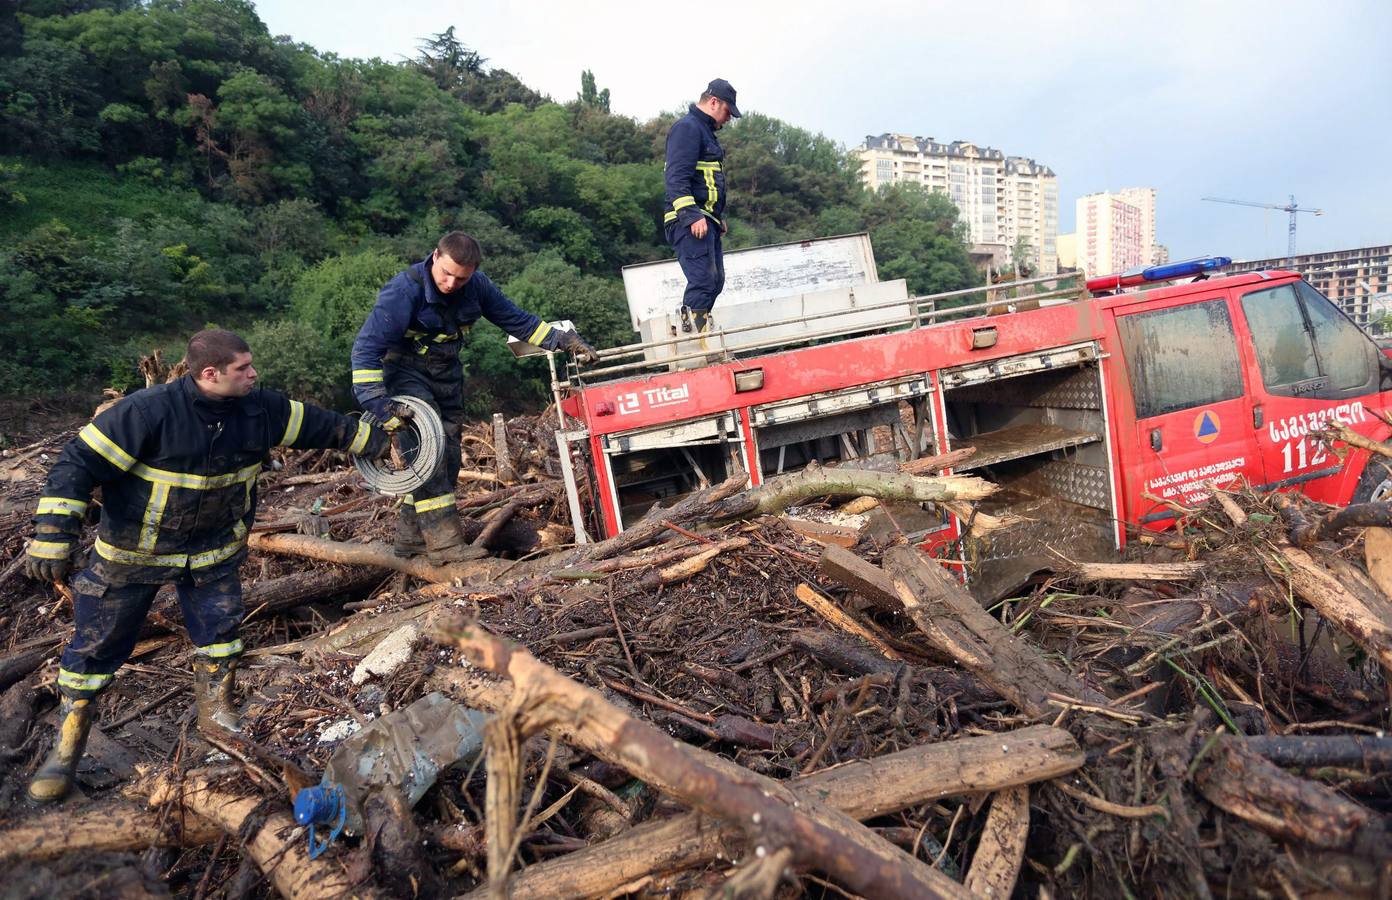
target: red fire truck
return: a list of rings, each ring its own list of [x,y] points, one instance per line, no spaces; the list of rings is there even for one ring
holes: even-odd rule
[[[1358,449],[1341,457],[1310,433],[1335,422],[1379,442],[1392,432],[1382,413],[1392,401],[1392,361],[1338,308],[1294,273],[1277,271],[1222,276],[1223,258],[1194,260],[1088,281],[1051,277],[927,297],[908,297],[898,282],[877,282],[867,238],[852,235],[863,256],[859,282],[823,290],[828,281],[802,287],[794,302],[768,299],[716,308],[717,330],[696,340],[675,330],[665,313],[643,323],[644,343],[604,351],[601,366],[556,380],[563,465],[578,539],[615,535],[652,507],[742,471],[752,485],[813,463],[894,469],[898,462],[969,446],[977,451],[954,471],[979,473],[1003,489],[980,505],[982,511],[1019,513],[1028,523],[997,533],[973,563],[977,574],[1004,585],[1063,557],[1098,560],[1117,553],[1138,530],[1166,528],[1180,508],[1203,500],[1207,482],[1299,490],[1320,501],[1343,504],[1385,492],[1387,471]],[[927,507],[914,521],[915,538],[957,554],[961,524],[946,511]],[[583,494],[574,472],[578,465],[587,471]],[[775,248],[795,257],[804,244]],[[739,269],[738,253],[727,255],[727,268]]]

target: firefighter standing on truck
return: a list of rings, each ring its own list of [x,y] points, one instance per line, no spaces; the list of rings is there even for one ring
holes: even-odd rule
[[[382,429],[257,387],[250,349],[242,338],[228,331],[206,330],[193,335],[186,352],[190,375],[134,393],[99,414],[68,443],[50,472],[35,513],[36,536],[27,549],[27,572],[38,581],[62,581],[70,573],[93,490],[102,488],[102,515],[89,566],[73,579],[74,633],[62,656],[56,685],[62,700],[56,744],[29,784],[29,796],[36,801],[56,801],[69,791],[95,715],[95,701],[131,653],[160,584],[174,583],[193,650],[198,727],[205,732],[240,729],[234,698],[235,668],[244,647],[238,633],[244,611],[239,573],[256,507],[256,480],[271,447],[340,449],[374,458],[390,453],[391,439]]]
[[[460,445],[465,417],[463,403],[464,372],[459,356],[464,336],[481,316],[514,337],[547,350],[566,349],[584,364],[598,361],[597,353],[575,332],[552,327],[535,315],[519,309],[479,268],[482,252],[477,240],[461,232],[446,233],[429,256],[392,278],[382,290],[355,341],[351,355],[353,392],[360,405],[394,432],[411,413],[390,398],[406,394],[426,402],[441,415],[446,439],[444,457],[433,475],[419,489],[403,498],[393,549],[397,555],[409,558],[425,553],[433,564],[447,564],[479,557],[486,551],[467,543],[455,506],[455,487],[461,464]]]
[[[726,199],[726,178],[723,166],[724,152],[714,134],[732,118],[740,118],[735,89],[725,79],[714,79],[685,116],[672,125],[666,140],[664,228],[667,239],[674,249],[687,282],[679,315],[684,332],[705,332],[709,327],[711,310],[724,285],[722,236],[729,230],[723,218]]]

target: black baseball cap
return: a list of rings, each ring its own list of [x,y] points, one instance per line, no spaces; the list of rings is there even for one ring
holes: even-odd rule
[[[724,101],[729,105],[730,115],[735,118],[741,117],[741,113],[736,105],[736,91],[728,81],[718,78],[711,81],[708,86],[706,92],[711,95]]]

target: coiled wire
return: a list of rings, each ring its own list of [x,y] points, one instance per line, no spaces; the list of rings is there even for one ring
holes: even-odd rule
[[[399,496],[411,493],[423,485],[436,471],[446,451],[443,423],[439,415],[431,405],[416,397],[403,395],[390,397],[391,401],[409,409],[412,414],[393,434],[398,436],[397,445],[407,467],[394,470],[386,460],[369,460],[360,456],[354,456],[354,463],[359,473],[372,488],[381,493],[392,496]],[[363,413],[363,419],[380,426],[379,421],[369,413]]]

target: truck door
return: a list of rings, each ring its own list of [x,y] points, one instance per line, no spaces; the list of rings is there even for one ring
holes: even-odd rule
[[[1239,293],[1245,328],[1250,335],[1255,366],[1253,390],[1257,428],[1255,436],[1265,467],[1266,488],[1297,487],[1313,499],[1333,503],[1347,503],[1362,465],[1345,468],[1343,461],[1329,451],[1328,445],[1309,434],[1334,421],[1380,441],[1389,429],[1372,414],[1382,408],[1380,354],[1372,340],[1323,295],[1302,280],[1269,286],[1258,285]]]
[[[1126,520],[1161,528],[1176,516],[1171,504],[1190,507],[1206,498],[1205,481],[1223,484],[1241,478],[1259,482],[1263,474],[1254,436],[1251,401],[1246,390],[1232,311],[1225,293],[1193,300],[1193,295],[1117,310],[1116,325],[1131,391],[1119,390],[1117,433],[1126,449],[1122,459]]]

